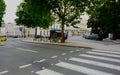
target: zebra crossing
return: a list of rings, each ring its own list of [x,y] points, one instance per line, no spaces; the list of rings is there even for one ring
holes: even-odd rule
[[[63,61],[59,62],[54,65],[54,68],[58,67],[62,69],[62,71],[70,71],[72,74],[72,72],[76,72],[78,73],[73,75],[81,75],[81,74],[84,75],[120,75],[120,51],[116,51],[104,50],[94,50],[90,51],[85,52],[87,53],[80,54],[76,57],[77,56],[71,57],[66,61]],[[70,75],[66,73],[68,72],[62,72],[58,70],[49,68],[44,69],[39,71],[34,72],[38,75]],[[80,74],[78,74],[79,72]],[[90,66],[87,66],[88,65]]]

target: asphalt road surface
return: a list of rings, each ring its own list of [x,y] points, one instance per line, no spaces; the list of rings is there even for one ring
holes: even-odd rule
[[[23,42],[18,39],[8,39],[4,44],[4,46],[0,46],[0,75],[120,75],[120,51],[108,50],[110,51],[105,50],[101,50],[89,49],[73,47],[59,46],[53,45],[39,44]]]

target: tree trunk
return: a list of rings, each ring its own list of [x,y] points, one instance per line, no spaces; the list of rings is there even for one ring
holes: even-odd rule
[[[23,34],[25,39],[26,36],[26,33],[25,26],[23,32],[25,34]]]
[[[0,28],[0,35],[1,33],[1,26]]]
[[[62,20],[61,27],[62,25],[62,29],[61,38],[61,43],[65,43],[64,32],[64,20]]]
[[[37,36],[37,27],[35,27],[35,39]]]
[[[116,33],[113,33],[113,35],[112,40],[116,40]]]

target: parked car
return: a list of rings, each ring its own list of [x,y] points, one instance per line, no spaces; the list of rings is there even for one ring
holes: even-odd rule
[[[84,33],[83,38],[87,39],[96,40],[103,40],[103,38],[97,34],[85,34]]]

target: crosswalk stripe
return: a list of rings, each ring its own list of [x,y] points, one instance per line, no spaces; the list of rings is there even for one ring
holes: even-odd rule
[[[77,58],[73,58],[75,57],[68,59],[72,61],[80,62],[93,65],[103,67],[110,68],[111,69],[120,70],[120,66],[106,63],[94,61],[85,59]]]
[[[0,75],[8,73],[8,71],[2,71],[1,73],[0,71]]]
[[[100,52],[111,53],[116,54],[120,54],[120,52],[111,51],[107,51],[99,50],[91,50],[93,51]]]
[[[42,59],[38,61],[33,61],[33,63],[37,63],[35,62],[40,63],[41,63],[45,61],[46,61],[46,59]]]
[[[80,54],[79,56],[90,58],[93,58],[102,60],[115,62],[120,63],[120,60],[111,58],[100,56],[91,55],[85,54]]]
[[[90,52],[85,52],[89,54],[94,54],[107,56],[116,57],[120,57],[120,55],[117,55],[104,53],[92,52],[88,51]]]
[[[21,69],[31,66],[33,64],[28,64],[24,65],[18,67]]]
[[[92,69],[81,66],[76,65],[64,62],[59,62],[61,63],[57,63],[56,66],[68,69],[79,72],[90,75],[115,75],[110,73],[105,72]]]
[[[49,69],[45,69],[40,71],[35,72],[36,74],[41,75],[65,75],[63,74]]]

